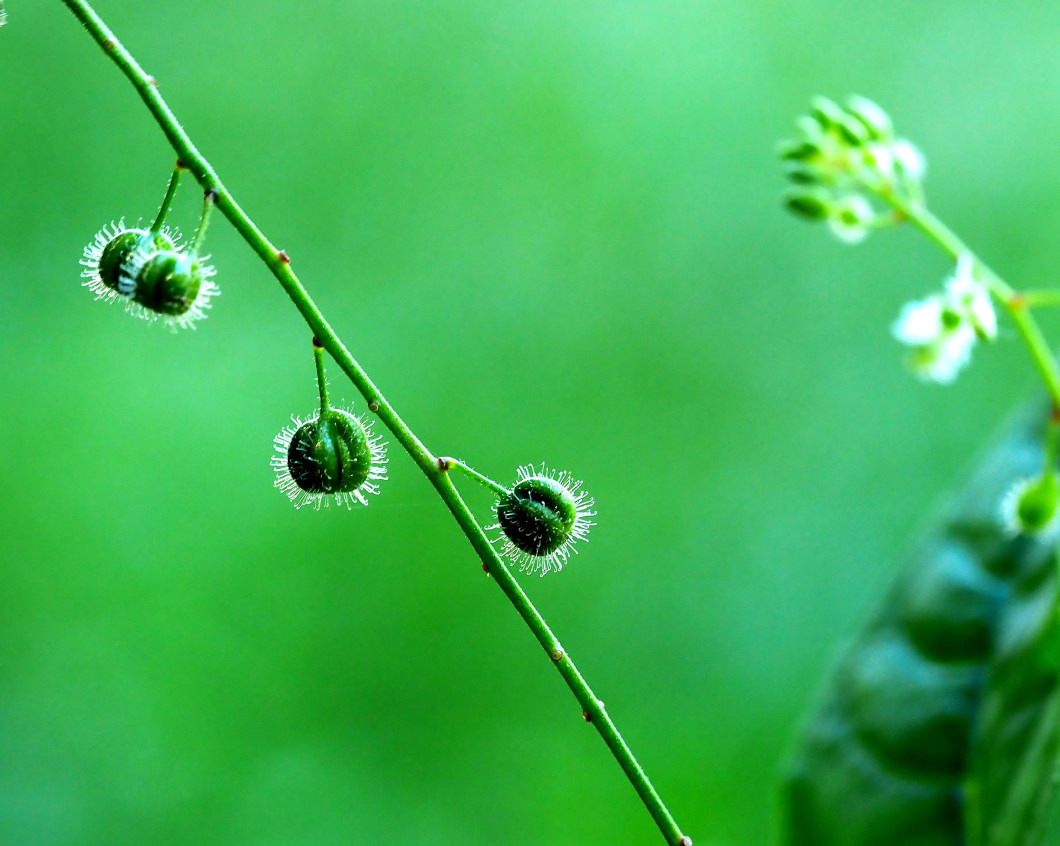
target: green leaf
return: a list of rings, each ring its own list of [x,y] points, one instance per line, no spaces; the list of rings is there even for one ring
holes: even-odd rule
[[[1045,411],[1039,404],[1018,417],[972,479],[940,515],[897,578],[878,613],[841,657],[798,743],[782,792],[788,846],[1030,846],[1043,842],[1060,744],[1059,684],[1060,638],[1056,624],[1057,585],[1054,541],[1007,534],[999,522],[998,504],[1014,482],[1040,471]]]

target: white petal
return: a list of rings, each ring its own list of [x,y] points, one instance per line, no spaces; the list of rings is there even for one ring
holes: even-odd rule
[[[851,195],[834,204],[828,219],[828,223],[831,230],[839,239],[847,243],[854,244],[858,243],[866,238],[869,232],[868,225],[874,219],[874,214],[871,204],[863,197],[859,195]]]
[[[933,296],[921,301],[912,301],[905,304],[891,328],[892,335],[901,343],[911,346],[921,346],[932,343],[939,339],[944,329],[942,322],[943,301],[941,297]]]
[[[964,254],[959,259],[954,274],[946,283],[946,296],[951,308],[971,323],[978,333],[986,339],[996,338],[997,328],[997,320],[990,294],[985,285],[974,276],[974,262],[970,255]]]
[[[869,144],[865,149],[866,157],[870,163],[879,174],[888,179],[893,178],[895,167],[895,157],[893,152],[889,145],[881,143]]]
[[[897,162],[908,178],[915,181],[921,180],[926,172],[926,160],[920,151],[910,142],[904,139],[899,139],[893,143],[891,148]]]
[[[951,383],[962,369],[969,363],[972,349],[976,341],[974,329],[969,325],[962,323],[952,331],[946,333],[935,343],[929,346],[919,348],[914,354],[913,367],[918,376],[925,380],[945,384]]]
[[[991,299],[985,291],[973,298],[970,304],[970,310],[973,325],[985,339],[993,340],[997,334],[997,317]]]

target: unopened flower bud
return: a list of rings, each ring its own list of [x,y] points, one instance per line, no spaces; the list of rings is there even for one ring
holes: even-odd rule
[[[885,141],[893,137],[893,124],[888,114],[876,103],[866,98],[857,95],[853,95],[846,100],[846,111],[860,122],[864,127],[872,140]]]
[[[919,183],[925,176],[927,165],[925,157],[914,144],[904,139],[899,139],[890,145],[897,165],[901,170],[906,179]]]
[[[779,157],[783,160],[800,162],[812,159],[822,153],[819,145],[805,138],[789,139],[780,143],[777,150]]]
[[[827,190],[812,188],[795,188],[786,192],[783,199],[786,207],[793,213],[808,220],[822,220],[829,216],[832,205],[832,199],[830,194]]]
[[[822,129],[827,130],[834,127],[843,120],[844,116],[843,110],[833,101],[823,96],[816,96],[811,100],[810,109],[810,114]]]

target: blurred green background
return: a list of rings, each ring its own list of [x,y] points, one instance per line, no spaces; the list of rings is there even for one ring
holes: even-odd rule
[[[147,69],[230,190],[293,264],[346,343],[427,445],[504,480],[529,461],[570,469],[596,498],[599,526],[562,575],[522,581],[608,708],[683,828],[701,846],[770,844],[777,835],[775,781],[792,735],[840,644],[870,611],[940,492],[960,479],[979,445],[1034,383],[1023,352],[1013,340],[977,354],[974,368],[949,389],[920,386],[904,371],[887,327],[903,301],[938,287],[948,263],[911,231],[886,232],[853,249],[781,212],[774,145],[814,93],[877,98],[928,155],[932,206],[1017,285],[1053,285],[1059,256],[1060,6],[1027,2],[527,2],[452,0],[432,3],[100,0],[98,10]],[[174,157],[132,89],[58,1],[11,2],[0,38],[0,439],[5,475],[0,504],[0,844],[637,844],[663,841],[548,661],[479,565],[423,476],[396,451],[384,493],[365,510],[297,513],[272,486],[272,436],[315,402],[309,334],[279,287],[220,217],[208,237],[223,294],[197,332],[175,335],[93,302],[78,280],[81,249],[108,220],[152,216]],[[186,183],[170,221],[194,229],[200,194]],[[489,496],[467,487],[479,515],[488,520]]]

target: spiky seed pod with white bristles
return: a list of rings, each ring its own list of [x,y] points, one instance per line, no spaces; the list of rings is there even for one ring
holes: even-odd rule
[[[195,323],[205,318],[211,299],[220,292],[213,279],[217,271],[202,257],[181,248],[179,232],[166,227],[157,232],[127,227],[122,220],[103,227],[85,249],[82,260],[84,285],[100,299],[109,302],[122,301],[130,313],[149,321],[161,320],[172,329],[195,327]]]
[[[138,254],[147,255],[160,250],[179,250],[180,233],[165,226],[157,233],[125,226],[123,218],[117,222],[105,225],[85,248],[80,262],[84,268],[81,275],[85,280],[82,285],[95,294],[96,298],[111,302],[119,299],[128,300],[134,293],[135,276],[130,271],[133,260]]]
[[[309,419],[293,418],[293,425],[282,430],[275,438],[275,449],[278,454],[273,456],[271,464],[276,474],[275,484],[298,508],[311,503],[317,510],[334,502],[349,508],[355,501],[367,505],[366,494],[379,494],[378,482],[386,481],[386,444],[371,434],[372,423],[343,410],[330,408],[322,414],[318,411]]]
[[[487,529],[501,531],[502,553],[525,572],[545,574],[553,570],[560,571],[572,552],[577,553],[574,542],[586,540],[589,528],[595,524],[589,519],[597,514],[592,509],[594,502],[568,472],[548,470],[543,463],[538,471],[530,464],[519,468],[516,485],[497,501],[495,508],[498,522]]]
[[[212,277],[217,274],[215,268],[205,262],[205,258],[178,250],[164,249],[151,253],[136,251],[130,261],[129,271],[134,281],[129,310],[138,316],[149,321],[161,319],[171,328],[195,328],[195,322],[205,319],[212,298],[220,292]]]

